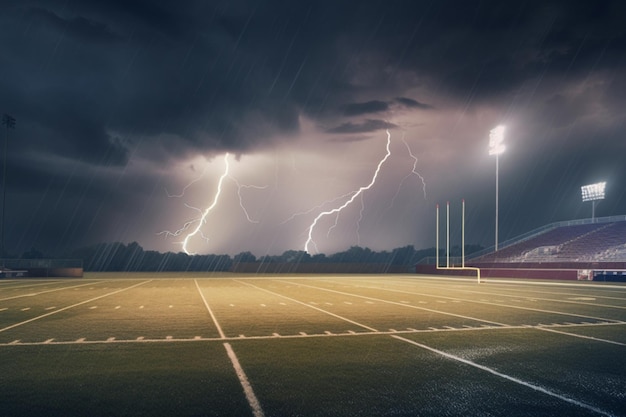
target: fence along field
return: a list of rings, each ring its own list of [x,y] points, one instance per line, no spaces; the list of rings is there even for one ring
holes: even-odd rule
[[[479,285],[474,280],[418,278],[414,276],[268,276],[224,275],[206,280],[203,275],[129,274],[88,274],[83,280],[0,280],[0,408],[6,416],[47,415],[269,415],[426,415],[625,415],[626,381],[626,287],[622,285],[503,282],[491,280]]]

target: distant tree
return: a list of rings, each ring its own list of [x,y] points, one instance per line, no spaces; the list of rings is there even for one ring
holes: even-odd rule
[[[237,263],[252,262],[256,262],[256,257],[251,252],[247,251],[246,252],[242,252],[238,254],[233,257],[233,262]]]
[[[310,262],[311,258],[310,254],[304,251],[300,250],[288,250],[283,253],[281,257],[282,262],[293,263],[301,263]]]

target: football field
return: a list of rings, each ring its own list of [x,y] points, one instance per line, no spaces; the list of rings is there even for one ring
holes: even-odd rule
[[[223,274],[93,273],[81,279],[0,279],[0,416],[528,416],[626,416],[626,284],[534,281],[488,279],[479,285],[475,279],[422,277],[411,275],[278,275],[266,276]]]

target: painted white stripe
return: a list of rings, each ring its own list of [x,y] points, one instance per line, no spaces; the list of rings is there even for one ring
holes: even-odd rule
[[[0,301],[2,301],[19,298],[26,297],[36,296],[42,294],[59,291],[69,289],[75,289],[79,287],[90,285],[93,285],[93,282],[88,282],[90,283],[86,283],[78,285],[59,288],[33,293],[23,294],[15,296],[0,299]],[[17,288],[22,288],[20,287],[14,287]],[[106,282],[108,281],[104,281],[102,282]]]
[[[224,346],[231,361],[237,375],[243,388],[246,397],[250,406],[255,417],[263,417],[264,413],[259,402],[245,373],[238,360],[238,359],[229,343],[224,343]]]
[[[351,323],[369,330],[375,332],[379,331],[373,328],[341,316],[311,305],[297,300],[283,295],[257,286],[249,283],[237,280],[233,280],[243,284],[257,289],[283,298],[324,313],[325,314],[335,317],[347,322]]]
[[[217,329],[221,339],[227,338],[226,337],[214,314],[202,292],[196,279],[194,279],[195,284],[198,291],[204,303],[204,304],[208,311]]]
[[[424,296],[431,297],[444,298],[450,300],[456,300],[474,303],[491,305],[501,307],[531,311],[545,313],[590,319],[610,321],[612,322],[619,323],[622,321],[617,320],[586,315],[549,310],[518,306],[507,304],[502,300],[495,300],[498,302],[490,302],[486,299],[482,299],[479,301],[468,299],[454,297],[438,296],[417,292],[394,289],[370,286],[360,286],[363,288],[376,289],[385,291]],[[319,287],[311,287],[313,288],[324,289]],[[326,290],[330,292],[334,290]]]
[[[122,292],[139,286],[151,281],[152,280],[147,280],[134,285],[117,290],[112,292],[77,303],[36,317],[2,328],[0,331],[1,332],[32,322],[69,309],[85,304],[89,303],[102,298]]]
[[[420,310],[427,311],[450,316],[463,318],[481,322],[493,324],[501,326],[508,326],[505,324],[501,323],[483,319],[462,315],[456,314],[428,308],[411,305],[404,304],[392,301],[345,292],[333,290],[321,287],[314,286],[298,283],[286,281],[293,285],[297,285],[324,291],[341,294],[364,299],[381,302],[389,304],[402,306],[406,308],[411,308]]]
[[[571,336],[591,340],[623,346],[626,346],[626,343],[623,343],[606,339],[603,339],[589,336],[581,335],[574,333],[565,332],[544,327],[537,326],[533,326],[533,328],[540,330]]]
[[[510,381],[516,383],[558,399],[605,416],[613,416],[611,414],[591,405],[573,399],[559,394],[537,385],[530,383],[509,375],[505,374],[483,365],[474,362],[445,352],[397,335],[392,335],[391,337],[433,352],[450,359],[455,360],[492,374]]]

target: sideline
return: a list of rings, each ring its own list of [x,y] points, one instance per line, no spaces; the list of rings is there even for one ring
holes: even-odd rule
[[[488,367],[460,357],[445,352],[397,335],[392,335],[391,337],[396,339],[435,353],[445,357],[471,366],[507,380],[524,386],[566,402],[608,417],[613,416],[612,414],[593,406],[576,400],[559,394],[542,387],[522,380],[500,372]]]

